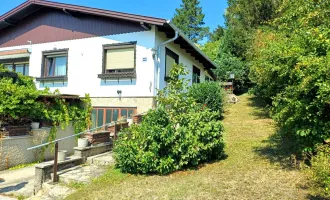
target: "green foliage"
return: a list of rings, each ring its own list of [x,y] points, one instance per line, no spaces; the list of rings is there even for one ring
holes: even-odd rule
[[[209,43],[206,44],[203,50],[207,55],[211,55],[211,58],[216,62],[218,66],[214,73],[217,75],[218,80],[224,81],[228,81],[229,77],[229,73],[235,73],[235,78],[234,83],[235,89],[244,90],[251,86],[249,78],[249,62],[247,59],[252,43],[255,31],[259,26],[267,24],[267,22],[276,16],[276,11],[280,4],[281,0],[228,0],[228,8],[225,15],[226,21],[226,29],[219,28],[211,35]],[[217,43],[218,47],[218,52],[214,53],[215,40],[220,42]]]
[[[209,27],[205,27],[204,18],[205,16],[202,11],[202,7],[198,4],[200,4],[199,0],[182,0],[182,4],[180,4],[180,8],[176,9],[176,13],[173,18],[172,21],[180,30],[182,30],[185,35],[191,40],[195,43],[196,43],[201,40],[208,35]]]
[[[35,108],[40,107],[40,103],[36,102],[37,97],[42,93],[37,90],[34,83],[32,78],[18,74],[18,78],[16,82],[14,82],[13,78],[5,77],[0,79],[0,121],[6,122],[9,124],[28,123],[29,119],[30,112]],[[6,72],[8,71],[0,67],[0,72]]]
[[[187,73],[182,65],[173,65],[170,76],[171,80],[168,85],[164,90],[159,92],[158,99],[158,108],[154,110],[149,111],[140,125],[131,127],[120,134],[114,149],[117,165],[123,172],[149,174],[147,173],[167,174],[177,170],[185,169],[189,167],[195,167],[204,162],[224,157],[224,143],[222,138],[223,130],[222,123],[218,120],[220,113],[211,111],[207,108],[203,108],[203,105],[195,102],[185,91],[187,91],[187,80],[178,77]]]
[[[329,65],[330,35],[330,21],[328,16],[330,5],[330,1],[315,0],[299,0],[295,1],[285,1],[278,12],[282,14],[271,23],[272,27],[260,30],[256,33],[251,56],[251,72],[250,77],[256,84],[258,94],[273,104],[272,113],[281,130],[281,133],[290,138],[295,142],[300,150],[307,151],[311,151],[316,145],[330,138],[330,69]]]
[[[224,91],[221,86],[219,82],[202,82],[204,83],[194,84],[189,88],[189,96],[193,98],[195,102],[207,106],[210,110],[214,112],[219,112],[222,116],[224,112],[224,95],[225,97]]]
[[[221,26],[218,25],[216,29],[211,33],[209,35],[209,42],[215,42],[221,40],[224,35],[225,31],[225,28]]]
[[[47,141],[51,141],[56,138],[57,126],[61,126],[63,128],[68,125],[72,120],[76,133],[80,132],[89,128],[90,124],[91,102],[89,95],[86,95],[82,102],[67,102],[59,96],[60,94],[58,90],[51,94],[48,89],[38,91],[32,78],[19,73],[16,83],[13,78],[0,78],[0,121],[4,122],[10,125],[16,125],[27,124],[32,121],[45,120],[52,122],[53,127],[52,127]],[[42,95],[50,95],[54,96],[51,102],[36,100]],[[0,72],[9,72],[1,66],[0,66]]]
[[[330,147],[327,145],[321,145],[317,147],[317,155],[312,157],[311,162],[312,178],[313,182],[317,188],[321,188],[321,191],[317,192],[320,194],[325,198],[330,198]]]

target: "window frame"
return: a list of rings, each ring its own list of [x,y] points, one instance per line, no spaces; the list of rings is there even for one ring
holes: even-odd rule
[[[174,59],[176,64],[179,64],[179,55],[174,52],[170,49],[166,47],[165,48],[165,71],[164,80],[167,82],[169,79],[169,77],[167,73],[166,75],[167,69],[166,57],[169,56]]]
[[[63,80],[67,80],[68,73],[69,57],[69,49],[67,48],[65,49],[60,49],[56,50],[44,51],[42,53],[42,59],[41,74],[41,78],[39,78],[39,80],[44,79],[49,79],[51,80],[56,79]],[[45,74],[47,73],[46,66],[46,59],[48,54],[52,54],[56,55],[57,54],[62,55],[66,55],[67,60],[66,61],[66,73],[65,75],[53,76],[49,76]],[[60,57],[62,56],[57,56]]]
[[[29,68],[30,66],[29,61],[24,62],[26,61],[20,62],[21,61],[18,61],[14,62],[8,62],[2,63],[3,67],[6,68],[6,65],[12,65],[13,69],[12,68],[12,72],[19,73],[17,72],[16,71],[16,66],[19,65],[23,65],[23,75],[25,76],[29,76],[29,74],[26,74],[26,68]],[[19,63],[21,64],[16,64]],[[26,66],[27,65],[29,66]],[[29,70],[28,71],[29,73]]]
[[[122,110],[126,110],[127,111],[127,115],[128,117],[129,110],[134,110],[133,114],[131,115],[136,115],[137,113],[137,107],[109,107],[97,106],[92,108],[92,112],[93,113],[94,110],[97,110],[96,115],[95,124],[97,128],[98,126],[98,110],[103,110],[103,125],[106,124],[107,116],[106,117],[107,110],[111,110],[111,122],[113,122],[114,110],[118,110],[118,115],[117,122],[120,118],[121,120],[122,115],[121,114]],[[94,125],[92,118],[92,114],[91,115],[91,121],[93,127]]]
[[[192,82],[193,84],[200,83],[201,83],[201,69],[200,69],[197,67],[193,65],[192,78]],[[196,77],[198,77],[197,82],[195,79],[194,74],[196,74],[196,73],[200,74]]]
[[[130,69],[114,69],[115,72],[120,72],[120,70],[129,71],[134,71],[136,68],[136,46],[137,42],[136,41],[132,42],[119,43],[113,44],[104,44],[102,48],[103,50],[102,74],[110,74],[114,72],[107,72],[106,65],[107,60],[106,58],[106,54],[108,50],[116,49],[120,49],[133,48],[134,50],[134,67]]]

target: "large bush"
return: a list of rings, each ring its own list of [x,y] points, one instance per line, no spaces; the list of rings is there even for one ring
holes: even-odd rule
[[[171,80],[167,88],[159,93],[158,98],[158,108],[154,110],[149,111],[140,125],[131,127],[120,134],[114,149],[117,166],[124,172],[148,174],[146,173],[167,174],[174,171],[197,166],[202,163],[208,161],[222,158],[224,155],[223,128],[222,123],[217,120],[220,112],[213,112],[206,107],[196,102],[186,92],[186,80],[177,78],[181,75],[186,74],[182,65],[175,65],[171,71]]]
[[[271,28],[261,30],[257,32],[251,53],[253,51],[250,77],[256,83],[258,94],[262,96],[272,103],[272,113],[275,120],[279,126],[283,135],[290,138],[295,143],[299,151],[312,151],[316,144],[321,143],[330,138],[330,46],[330,22],[328,14],[330,11],[330,1],[314,0],[298,0],[294,1],[287,1],[282,5],[280,10],[281,16],[274,20],[271,24]]]
[[[37,90],[34,83],[32,78],[18,74],[18,79],[8,77],[4,77],[0,78],[0,121],[10,123],[8,124],[22,123],[26,123],[29,117],[34,110],[35,109],[40,107],[40,103],[36,101],[41,92]],[[0,72],[8,72],[0,66]]]
[[[211,111],[220,112],[221,116],[223,114],[224,110],[224,92],[222,88],[218,82],[202,82],[204,83],[194,84],[189,88],[189,96],[193,98],[197,103],[207,106]]]

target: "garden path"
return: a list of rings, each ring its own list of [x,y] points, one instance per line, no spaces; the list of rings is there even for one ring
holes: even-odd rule
[[[14,170],[9,170],[1,171],[0,174],[0,194],[12,195],[17,196],[31,196],[33,193],[35,168],[32,166],[23,168]],[[5,198],[0,196],[0,199]]]

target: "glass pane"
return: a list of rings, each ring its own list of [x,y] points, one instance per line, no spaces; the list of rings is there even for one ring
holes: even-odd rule
[[[15,71],[18,73],[24,74],[24,65],[16,65]]]
[[[103,119],[104,114],[104,110],[103,109],[99,109],[98,112],[97,117],[98,115],[97,124],[98,127],[103,125],[104,123],[104,117]]]
[[[28,76],[29,74],[29,64],[25,64],[25,70],[24,75]]]
[[[55,75],[53,76],[62,76],[66,75],[66,71],[67,57],[57,57],[54,59],[56,59],[55,63],[56,63],[55,71]]]
[[[134,110],[133,109],[129,109],[131,110],[128,110],[128,118],[130,118],[131,119],[134,114]]]
[[[175,59],[171,57],[168,55],[166,55],[166,76],[165,74],[166,78],[168,75],[169,77],[170,71],[171,70],[173,65],[176,63]]]
[[[54,58],[47,58],[44,60],[46,60],[47,76],[54,76],[54,72],[55,60]]]
[[[107,109],[106,112],[106,123],[111,123],[112,114],[112,110],[111,109]]]
[[[119,111],[118,109],[113,109],[113,121],[118,121],[118,117]]]
[[[96,126],[97,112],[96,108],[95,110],[94,108],[92,111],[91,122],[92,120],[92,128],[95,128]]]
[[[9,70],[10,71],[14,70],[13,69],[13,65],[5,65],[5,68]]]
[[[127,118],[127,109],[121,109],[121,118],[125,118],[123,117]]]

